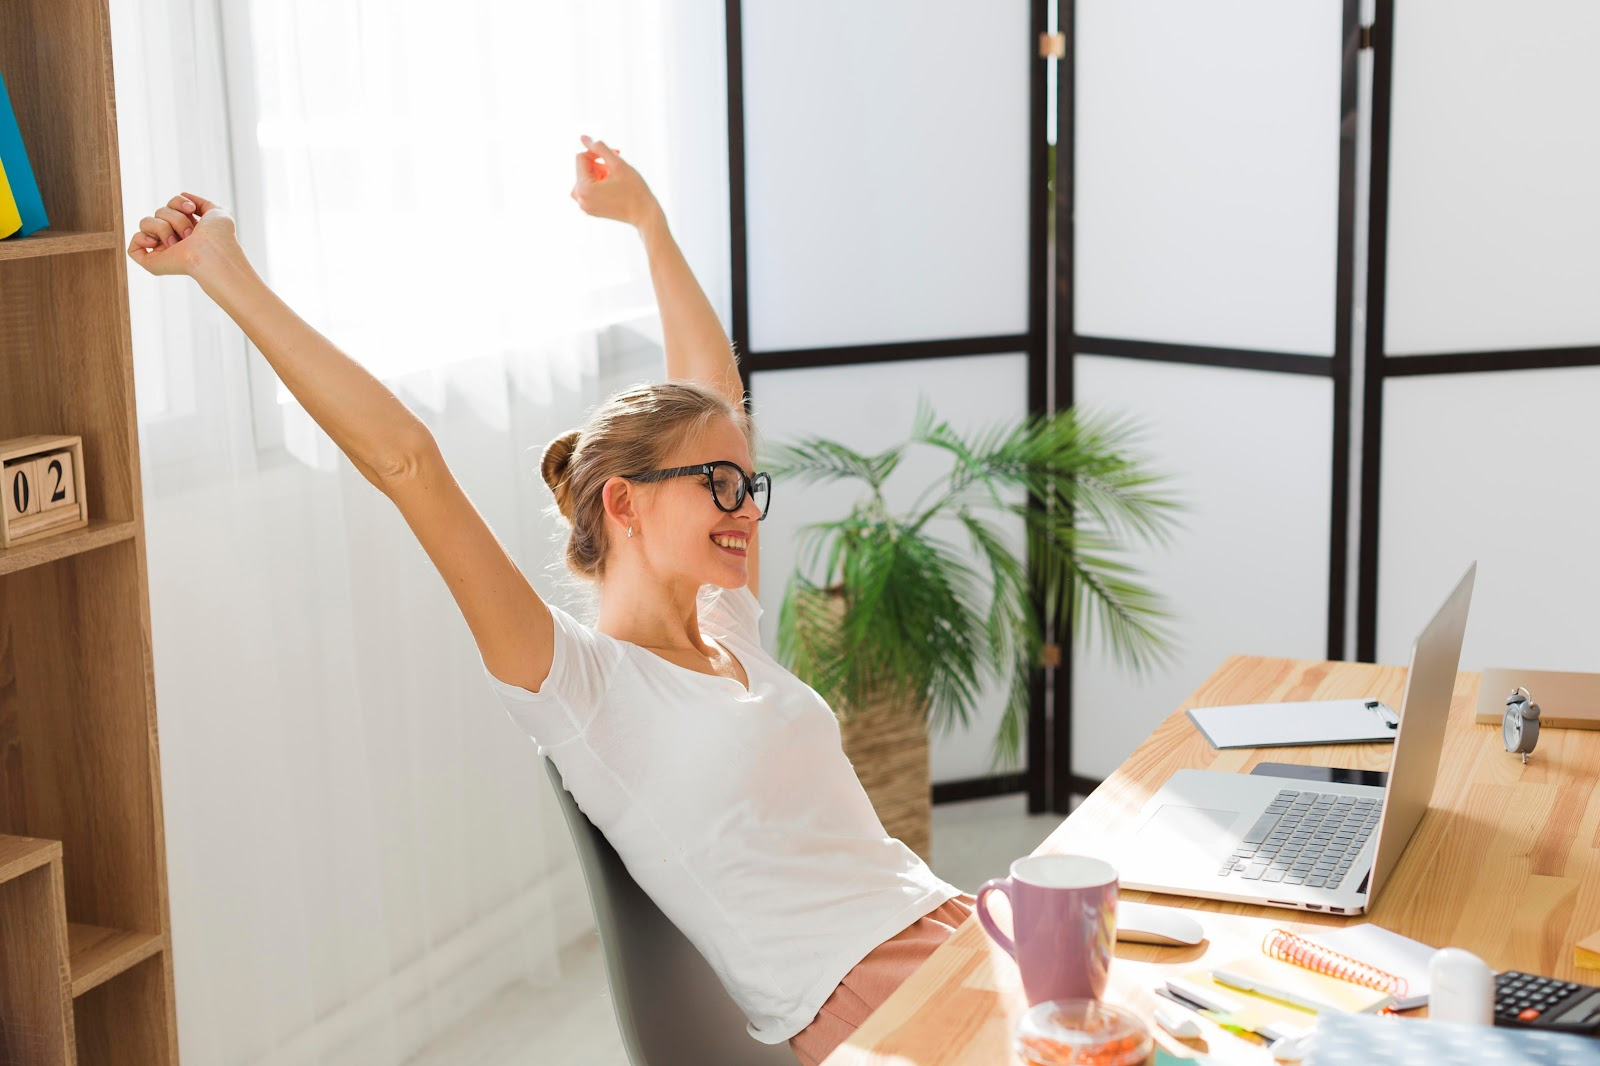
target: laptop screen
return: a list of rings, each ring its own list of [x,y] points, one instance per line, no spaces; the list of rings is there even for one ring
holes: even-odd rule
[[[1401,855],[1425,812],[1436,781],[1476,571],[1475,561],[1414,643],[1401,708],[1401,722],[1395,739],[1387,794],[1368,892],[1374,898]]]

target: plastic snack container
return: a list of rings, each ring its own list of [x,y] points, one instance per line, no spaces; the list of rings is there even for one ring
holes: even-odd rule
[[[1018,1022],[1015,1031],[1014,1048],[1021,1062],[1033,1066],[1144,1066],[1152,1057],[1153,1041],[1146,1024],[1130,1011],[1095,1000],[1075,999],[1042,1002],[1029,1009]]]

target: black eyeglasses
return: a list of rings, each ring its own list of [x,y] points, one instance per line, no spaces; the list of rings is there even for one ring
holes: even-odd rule
[[[759,472],[752,477],[747,475],[738,464],[728,461],[717,461],[709,463],[660,470],[625,476],[627,480],[650,482],[689,476],[705,477],[716,506],[725,513],[733,513],[742,507],[747,497],[754,499],[760,511],[759,521],[766,517],[771,495],[771,477],[765,472]]]

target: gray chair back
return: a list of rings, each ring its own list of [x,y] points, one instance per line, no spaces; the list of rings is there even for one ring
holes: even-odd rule
[[[577,850],[595,918],[614,1008],[630,1066],[796,1066],[796,1057],[786,1044],[770,1045],[754,1040],[747,1032],[747,1021],[703,957],[634,881],[616,852],[576,804],[552,761],[543,760]]]

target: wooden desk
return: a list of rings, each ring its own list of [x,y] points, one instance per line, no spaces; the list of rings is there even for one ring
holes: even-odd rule
[[[1431,803],[1397,867],[1367,915],[1347,918],[1241,904],[1128,892],[1123,897],[1193,909],[1206,929],[1207,940],[1189,949],[1119,944],[1106,999],[1150,1016],[1156,988],[1169,976],[1258,950],[1265,932],[1276,926],[1298,931],[1368,920],[1432,945],[1467,947],[1496,969],[1516,968],[1600,985],[1600,971],[1575,968],[1572,946],[1600,926],[1600,731],[1548,730],[1526,766],[1502,748],[1498,727],[1473,723],[1478,675],[1460,674],[1456,683],[1439,774]],[[1010,1066],[1012,1028],[1026,1006],[1016,964],[970,919],[830,1058],[825,1066]],[[1246,772],[1263,760],[1387,770],[1390,744],[1215,751],[1179,708],[1038,848],[1038,853],[1113,854],[1117,834],[1130,828],[1144,802],[1174,770],[1187,767]],[[1184,707],[1266,701],[1374,696],[1399,708],[1405,670],[1364,664],[1233,657],[1193,693]],[[1265,1051],[1202,1021],[1209,1050],[1235,1062],[1272,1062]],[[1150,1023],[1160,1042],[1178,1056],[1194,1053]],[[1004,897],[990,898],[1004,926]]]

